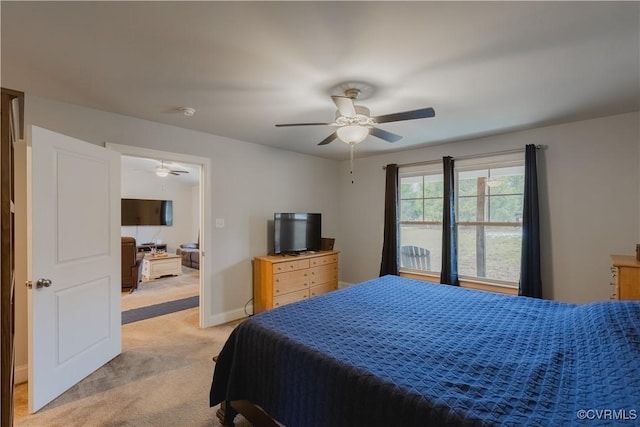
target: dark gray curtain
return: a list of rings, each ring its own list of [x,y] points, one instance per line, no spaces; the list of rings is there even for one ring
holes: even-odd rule
[[[394,275],[399,275],[398,258],[398,235],[399,231],[398,226],[398,214],[399,210],[398,206],[399,200],[398,193],[399,189],[398,174],[398,168],[397,164],[388,164],[386,168],[385,201],[384,234],[384,238],[382,256],[380,271],[380,276],[391,274]]]
[[[444,200],[442,238],[442,261],[440,283],[459,286],[458,270],[457,263],[457,232],[455,220],[455,201],[454,168],[454,162],[453,157],[443,157],[444,191]]]
[[[539,225],[539,212],[536,157],[537,150],[535,145],[530,144],[526,146],[525,155],[525,178],[524,189],[523,222],[522,252],[521,259],[521,270],[519,288],[519,295],[538,298],[542,298],[542,287],[540,271],[540,248]]]

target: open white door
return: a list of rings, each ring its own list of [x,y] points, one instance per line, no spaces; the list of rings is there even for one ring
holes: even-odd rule
[[[120,255],[120,158],[119,153],[38,127],[32,127],[30,154],[28,168],[28,211],[30,228],[29,243],[29,270],[32,287],[28,292],[29,338],[29,412],[35,412],[121,352],[120,273],[121,264]]]

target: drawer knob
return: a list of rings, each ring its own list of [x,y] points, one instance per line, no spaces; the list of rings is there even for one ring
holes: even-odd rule
[[[278,293],[280,292],[279,289],[276,289],[275,292]]]

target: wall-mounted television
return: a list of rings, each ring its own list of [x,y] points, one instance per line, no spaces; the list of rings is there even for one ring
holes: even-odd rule
[[[321,249],[321,213],[274,213],[274,251],[276,254],[285,253],[294,253]]]
[[[172,200],[160,200],[138,199],[123,198],[121,202],[121,218],[122,226],[151,226],[156,225],[172,226],[173,219]]]

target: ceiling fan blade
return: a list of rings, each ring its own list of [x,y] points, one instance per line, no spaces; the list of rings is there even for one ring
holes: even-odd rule
[[[373,136],[377,137],[391,143],[393,143],[403,138],[402,137],[402,136],[383,130],[379,128],[373,127],[369,129],[369,134]]]
[[[173,175],[180,176],[179,174],[174,172],[175,171],[169,171],[169,174]]]
[[[330,125],[334,123],[298,123],[296,124],[277,124],[274,126],[279,127],[283,127],[302,126],[309,126],[326,125]]]
[[[331,96],[332,99],[340,112],[341,115],[347,117],[356,117],[356,111],[354,106],[353,99],[343,96]]]
[[[435,112],[433,108],[430,107],[421,109],[391,114],[374,117],[374,120],[378,123],[384,123],[398,121],[410,120],[417,119],[435,117]]]
[[[187,174],[190,172],[183,170],[171,170],[169,171],[173,174],[179,174],[183,173]]]
[[[326,145],[330,143],[337,138],[337,132],[334,132],[326,138],[317,145]]]

